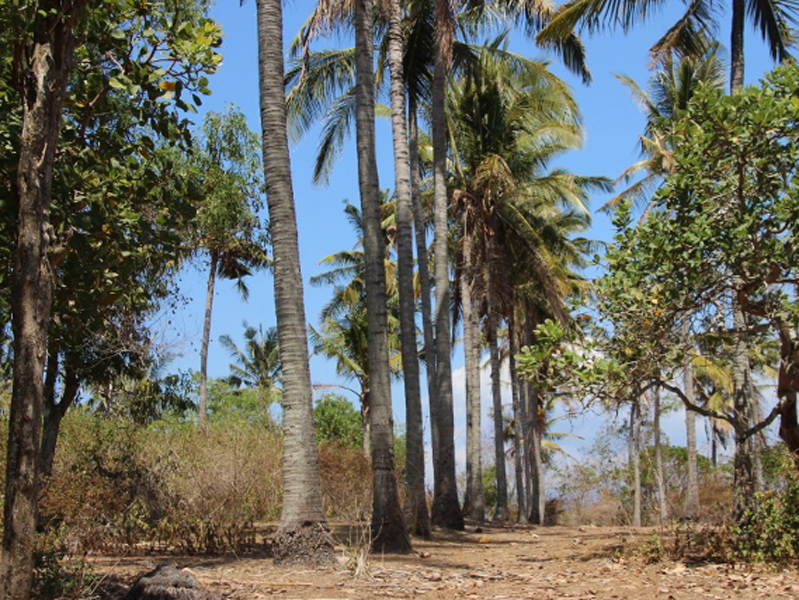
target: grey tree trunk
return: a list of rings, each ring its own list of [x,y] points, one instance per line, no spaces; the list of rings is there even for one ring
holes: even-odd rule
[[[530,515],[528,520],[531,524],[542,525],[545,520],[545,479],[542,448],[541,406],[540,391],[529,381],[526,385],[527,407],[527,417],[525,437],[527,443],[528,469],[528,477],[530,482],[529,507]],[[530,346],[533,342],[533,332],[535,324],[532,320],[532,315],[528,313],[524,326],[525,343]]]
[[[273,544],[274,561],[281,564],[331,564],[335,562],[332,539],[329,534],[323,509],[317,450],[313,425],[312,394],[308,357],[307,335],[297,228],[286,127],[281,0],[257,0],[259,83],[265,178],[272,238],[275,299],[280,355],[283,372],[284,448],[283,475],[284,489],[281,522]]]
[[[512,312],[508,323],[509,351],[509,366],[511,381],[514,430],[513,440],[515,475],[517,498],[517,523],[522,524],[527,524],[528,520],[526,501],[524,467],[525,460],[523,438],[523,429],[522,424],[525,419],[525,412],[521,402],[520,383],[516,367],[515,356],[520,352],[515,322]]]
[[[452,29],[452,18],[447,0],[436,0],[436,48],[432,97],[432,123],[434,186],[434,239],[436,302],[435,307],[436,381],[435,395],[430,398],[431,430],[433,442],[434,482],[434,494],[431,518],[432,524],[453,529],[464,529],[463,517],[458,499],[455,462],[453,398],[451,365],[450,316],[450,286],[448,254],[448,204],[446,163],[447,159],[447,147],[445,117],[445,89],[451,53]]]
[[[490,266],[489,266],[486,273],[487,303],[486,330],[488,341],[490,357],[492,398],[497,496],[497,505],[493,520],[499,522],[507,521],[509,515],[508,504],[507,481],[505,462],[505,453],[503,417],[501,394],[500,365],[497,335],[499,321],[494,279]]]
[[[420,284],[421,306],[424,342],[425,367],[429,400],[435,397],[436,381],[436,362],[435,335],[432,314],[430,276],[428,267],[429,259],[427,249],[426,230],[421,197],[421,180],[418,145],[418,117],[414,98],[410,98],[409,105],[409,143],[412,208],[414,224],[414,231],[417,255],[417,265]]]
[[[216,276],[219,258],[219,253],[212,250],[210,253],[210,270],[207,282],[207,289],[204,318],[203,333],[201,345],[200,368],[200,379],[198,411],[199,424],[201,428],[205,428],[207,424],[207,367],[208,351],[210,338],[211,322]]]
[[[61,423],[69,407],[74,404],[79,388],[79,381],[76,371],[67,364],[65,369],[63,390],[59,402],[55,398],[55,389],[45,394],[44,399],[43,422],[42,436],[39,456],[40,470],[41,476],[45,478],[52,474],[53,464]]]
[[[400,322],[401,352],[403,369],[406,411],[406,475],[407,493],[405,511],[411,533],[425,538],[430,538],[430,520],[426,501],[423,429],[419,362],[417,350],[416,319],[414,292],[413,247],[413,226],[408,139],[406,127],[405,87],[403,77],[403,49],[402,18],[399,0],[389,0],[389,57],[391,113],[395,170],[395,181],[397,201],[397,215],[396,220],[397,238],[398,285]]]
[[[0,561],[0,600],[29,600],[32,586],[35,534],[38,506],[40,434],[43,397],[43,379],[47,348],[47,332],[52,304],[53,278],[50,254],[58,242],[49,221],[54,160],[60,134],[63,101],[74,52],[73,28],[80,17],[81,3],[67,3],[56,0],[45,0],[39,4],[32,27],[31,39],[19,40],[24,45],[19,83],[23,108],[16,182],[19,203],[17,240],[11,286],[11,303],[14,359],[12,392],[7,450],[2,557]]]
[[[482,474],[482,458],[481,435],[482,430],[481,399],[480,348],[479,315],[474,304],[474,298],[478,297],[477,283],[474,276],[473,261],[473,240],[466,226],[466,217],[464,214],[463,263],[461,282],[461,292],[463,308],[465,389],[466,397],[466,463],[467,481],[463,512],[477,522],[485,521],[485,505]]]
[[[661,526],[667,522],[669,517],[663,469],[663,462],[661,438],[661,400],[659,387],[655,387],[652,392],[653,402],[653,423],[654,437],[655,471],[658,492],[659,510],[658,520]]]
[[[692,520],[698,518],[700,511],[699,489],[697,463],[696,417],[696,413],[686,406],[685,411],[687,460],[687,483],[683,511],[683,518]],[[683,367],[683,387],[686,398],[691,405],[695,402],[693,369],[690,351],[686,355]],[[685,321],[682,331],[683,340],[687,347],[690,347],[690,325]]]
[[[732,16],[730,50],[730,90],[732,94],[743,86],[744,78],[744,37],[746,4],[745,0],[732,0]]]
[[[630,415],[629,450],[633,481],[633,504],[632,527],[641,527],[641,500],[642,496],[641,489],[640,448],[641,420],[641,414],[640,399],[636,398],[631,404]]]
[[[733,353],[733,389],[734,409],[736,417],[735,430],[735,441],[733,495],[733,519],[738,523],[743,523],[748,519],[755,506],[756,479],[754,461],[754,436],[745,434],[753,422],[753,406],[751,374],[751,367],[749,361],[749,346],[746,326],[746,317],[737,300],[733,298],[733,325],[735,332],[735,343]]]
[[[369,362],[372,440],[373,500],[372,523],[372,550],[380,552],[408,552],[411,548],[400,506],[394,467],[393,430],[388,349],[387,299],[384,262],[385,245],[380,216],[380,195],[376,157],[374,122],[373,19],[373,0],[355,0],[356,65],[356,122],[359,186],[363,219],[363,233]]]

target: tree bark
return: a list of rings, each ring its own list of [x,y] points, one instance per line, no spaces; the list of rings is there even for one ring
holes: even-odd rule
[[[414,232],[417,255],[417,266],[420,285],[421,307],[424,342],[425,367],[428,390],[428,401],[435,397],[436,375],[436,362],[435,335],[432,314],[430,276],[428,266],[429,260],[426,237],[426,230],[421,197],[421,180],[418,144],[418,118],[415,99],[411,97],[409,101],[409,143],[412,209],[414,224]]]
[[[527,442],[528,468],[528,477],[530,481],[529,508],[530,514],[529,523],[539,525],[544,524],[545,518],[545,486],[543,456],[541,444],[542,436],[542,422],[540,392],[531,382],[526,383],[527,391],[527,424],[525,438]],[[532,346],[534,326],[533,315],[528,313],[524,326],[525,343]]]
[[[400,333],[406,409],[406,473],[407,493],[405,511],[410,531],[423,538],[430,538],[430,520],[426,502],[423,430],[419,364],[417,348],[416,319],[413,278],[413,226],[408,139],[406,127],[405,87],[403,77],[403,42],[400,0],[389,0],[389,54],[391,117],[393,140],[397,210],[396,220]]]
[[[740,89],[743,85],[744,79],[744,37],[746,4],[745,0],[732,0],[732,16],[730,50],[730,92],[733,93]]]
[[[473,266],[473,239],[468,231],[466,214],[464,215],[463,251],[462,249],[463,265],[461,279],[461,292],[463,309],[465,389],[466,397],[466,459],[467,481],[463,512],[479,523],[485,521],[485,505],[482,475],[482,457],[481,438],[482,434],[480,352],[479,314],[474,305],[474,300],[478,295]]]
[[[654,415],[653,419],[654,441],[655,465],[655,473],[658,492],[659,510],[658,519],[661,527],[667,522],[669,517],[668,506],[665,487],[661,438],[661,399],[659,387],[655,387],[652,392],[653,398],[653,411]]]
[[[498,310],[492,272],[489,265],[486,278],[487,300],[486,332],[488,339],[490,358],[494,437],[495,462],[497,494],[497,505],[493,519],[497,522],[505,522],[509,518],[506,467],[505,469],[505,447],[503,433],[503,410],[501,396],[500,365],[497,332],[499,325]]]
[[[280,356],[283,371],[284,451],[283,472],[284,492],[280,526],[273,543],[274,561],[280,564],[331,564],[335,562],[332,539],[329,535],[323,508],[316,441],[313,424],[312,401],[305,314],[297,228],[286,127],[281,0],[257,0],[259,83],[265,178],[272,238],[275,299]]]
[[[207,425],[207,364],[214,294],[216,275],[219,257],[219,252],[212,250],[210,253],[210,270],[207,282],[207,289],[204,318],[203,333],[201,345],[200,368],[200,381],[198,411],[199,425],[203,430]]]
[[[686,406],[685,411],[687,466],[687,484],[683,510],[683,518],[691,520],[698,518],[700,511],[699,486],[698,481],[697,458],[696,423],[696,413]],[[684,392],[689,403],[694,403],[694,383],[693,368],[691,360],[691,353],[687,351],[683,366],[683,384]],[[690,326],[686,321],[683,325],[682,334],[683,340],[687,347],[691,348]]]
[[[431,518],[432,523],[447,528],[460,530],[464,528],[463,517],[458,499],[455,464],[453,399],[452,387],[450,325],[450,287],[448,253],[448,198],[446,176],[447,147],[445,117],[445,89],[451,53],[452,29],[452,18],[447,0],[436,0],[436,46],[432,98],[432,126],[434,177],[434,239],[436,302],[435,307],[436,379],[436,395],[430,398],[431,427],[434,457],[434,494]]]
[[[510,351],[508,356],[512,391],[512,397],[514,432],[513,442],[515,474],[517,498],[517,523],[522,524],[528,524],[525,488],[524,465],[523,423],[525,419],[524,409],[521,402],[520,393],[520,383],[516,367],[515,356],[520,352],[515,322],[512,312],[508,324],[508,334]]]
[[[372,524],[372,550],[380,552],[408,552],[411,548],[400,506],[394,467],[393,430],[388,349],[387,299],[384,262],[385,245],[380,216],[380,194],[377,169],[374,122],[373,23],[373,0],[355,0],[356,65],[356,123],[359,185],[363,219],[363,234],[366,294],[372,437],[373,499]]]
[[[641,501],[642,497],[641,482],[640,455],[641,413],[640,399],[636,398],[631,404],[630,413],[629,452],[629,460],[632,472],[633,502],[632,527],[641,527]]]
[[[55,394],[45,394],[42,437],[39,456],[40,470],[42,477],[46,478],[51,475],[60,427],[62,421],[69,407],[73,405],[78,393],[80,385],[77,373],[73,367],[65,365],[64,383],[60,401],[55,402]]]
[[[54,160],[60,134],[62,106],[74,52],[73,27],[82,7],[66,2],[45,0],[39,5],[32,28],[32,36],[19,81],[23,111],[16,182],[19,204],[17,242],[12,280],[11,301],[14,358],[12,394],[7,451],[2,558],[0,562],[0,600],[28,600],[31,594],[35,534],[38,506],[40,432],[42,412],[43,380],[53,288],[53,275],[47,251],[56,240],[49,219]]]
[[[756,487],[753,455],[754,451],[754,437],[747,433],[753,422],[753,399],[751,395],[752,387],[750,379],[751,375],[751,367],[749,361],[749,346],[746,326],[746,317],[737,298],[733,298],[733,324],[735,332],[735,342],[733,352],[733,389],[734,409],[736,417],[733,492],[733,520],[738,523],[744,523],[750,516],[755,506],[755,491]]]

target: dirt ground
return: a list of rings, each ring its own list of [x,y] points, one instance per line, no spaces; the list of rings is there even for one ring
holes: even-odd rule
[[[472,526],[462,533],[436,532],[430,541],[414,540],[415,554],[404,556],[359,555],[352,543],[352,529],[334,526],[334,533],[343,543],[337,548],[340,566],[322,570],[277,569],[268,557],[95,557],[95,571],[121,584],[130,585],[136,577],[162,563],[173,563],[194,573],[203,586],[232,600],[290,599],[361,600],[376,598],[411,598],[425,600],[484,599],[530,599],[541,600],[576,599],[685,600],[692,599],[733,600],[799,598],[799,571],[707,563],[689,564],[671,561],[649,562],[645,551],[656,539],[668,544],[668,534],[652,529],[582,527],[476,528]]]

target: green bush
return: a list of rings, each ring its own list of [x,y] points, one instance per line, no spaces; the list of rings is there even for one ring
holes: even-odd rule
[[[779,564],[795,563],[799,554],[799,488],[799,482],[793,480],[783,492],[771,491],[757,494],[756,507],[752,512],[745,515],[742,523],[731,525],[730,530],[733,541],[732,558],[748,562],[757,562]]]

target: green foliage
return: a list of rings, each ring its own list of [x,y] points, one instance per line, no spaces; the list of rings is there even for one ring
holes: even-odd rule
[[[325,394],[315,405],[313,413],[317,440],[322,441],[335,441],[347,447],[363,447],[363,428],[361,414],[345,397],[335,394]]]
[[[755,509],[745,515],[742,522],[731,525],[732,549],[732,558],[750,562],[759,562],[781,564],[796,564],[799,553],[799,539],[796,534],[799,529],[799,482],[793,481],[783,493],[771,492],[760,493]]]
[[[263,206],[264,183],[261,156],[261,142],[259,136],[248,127],[245,116],[235,106],[229,106],[224,113],[207,113],[203,122],[200,142],[190,156],[189,168],[201,189],[201,199],[194,223],[197,247],[206,251],[210,255],[220,277],[236,280],[238,288],[246,299],[248,292],[243,280],[255,268],[262,268],[270,264],[266,253],[267,235],[258,215]]]
[[[270,409],[275,399],[271,390],[258,387],[240,387],[225,379],[211,379],[208,383],[208,406],[212,421],[221,423],[238,420],[243,420],[269,428],[274,428],[275,424]]]
[[[63,542],[58,540],[58,533],[47,536],[44,547],[35,551],[32,596],[34,600],[54,600],[58,598],[90,598],[101,580],[93,571],[91,564],[79,558],[69,554]]]

